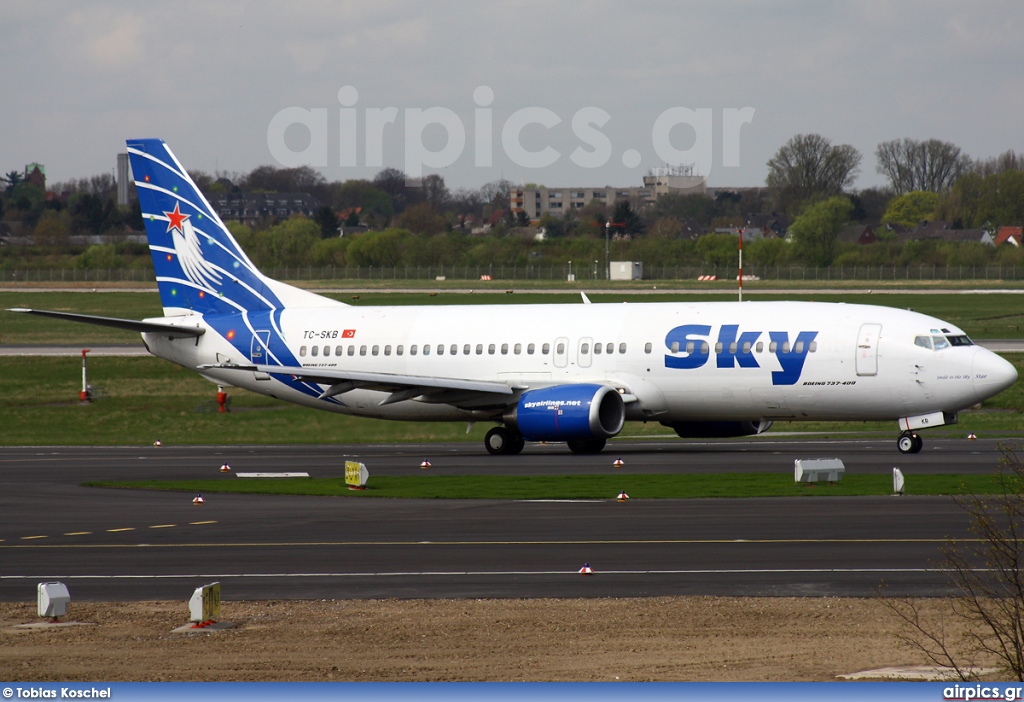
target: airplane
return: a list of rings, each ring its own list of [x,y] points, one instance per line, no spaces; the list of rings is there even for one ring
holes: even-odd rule
[[[748,436],[765,432],[774,421],[895,420],[899,424],[898,451],[917,454],[924,445],[918,431],[955,423],[958,411],[975,405],[1011,386],[1018,377],[1012,364],[974,342],[956,325],[918,313],[880,306],[809,302],[591,303],[583,292],[580,304],[353,307],[267,277],[256,268],[165,143],[157,138],[126,142],[153,260],[164,316],[140,321],[31,309],[13,311],[138,331],[151,354],[196,371],[218,385],[233,386],[317,409],[386,420],[495,422],[483,441],[489,454],[519,454],[527,441],[565,442],[573,453],[596,454],[627,422],[658,422],[685,438]]]

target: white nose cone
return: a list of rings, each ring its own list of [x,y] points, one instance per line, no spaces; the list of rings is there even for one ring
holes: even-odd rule
[[[1010,387],[1017,381],[1018,373],[1012,364],[996,354],[980,347],[974,355],[972,367],[974,387],[979,401],[989,398]]]

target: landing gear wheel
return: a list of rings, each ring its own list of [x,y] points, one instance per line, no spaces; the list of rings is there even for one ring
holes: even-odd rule
[[[899,436],[897,443],[898,450],[902,453],[909,454],[919,453],[923,447],[923,441],[920,436],[915,433],[905,432]]]
[[[525,446],[525,440],[519,433],[512,433],[510,439],[508,446],[507,455],[517,455],[522,452]]]
[[[509,447],[512,443],[512,435],[506,428],[499,426],[491,429],[486,433],[484,441],[487,451],[493,455],[498,455],[507,454]]]
[[[602,451],[606,444],[606,439],[601,439],[579,440],[571,440],[567,442],[570,451],[576,454],[596,454]]]

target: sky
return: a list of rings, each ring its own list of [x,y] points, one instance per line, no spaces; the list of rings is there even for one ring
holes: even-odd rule
[[[146,3],[96,0],[88,3],[44,3],[0,0],[0,171],[5,173],[35,161],[44,164],[49,183],[111,172],[127,138],[162,137],[189,171],[238,173],[263,165],[314,165],[329,181],[371,177],[382,167],[396,167],[412,175],[441,174],[450,188],[475,188],[500,178],[555,187],[637,186],[652,167],[690,165],[714,186],[763,186],[770,157],[795,134],[817,133],[863,153],[857,189],[886,184],[873,157],[878,143],[904,137],[950,141],[976,159],[1024,148],[1024,2],[1006,0],[978,3],[931,0],[645,2],[505,0],[500,3],[301,0],[285,4],[243,1]]]

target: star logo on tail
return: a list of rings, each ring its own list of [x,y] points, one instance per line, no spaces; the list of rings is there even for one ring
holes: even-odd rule
[[[198,287],[207,289],[212,292],[214,287],[220,284],[221,276],[217,271],[204,257],[199,239],[192,224],[189,220],[191,215],[181,213],[177,201],[173,212],[163,212],[168,218],[168,225],[167,232],[171,233],[175,251],[182,271],[188,279]]]

